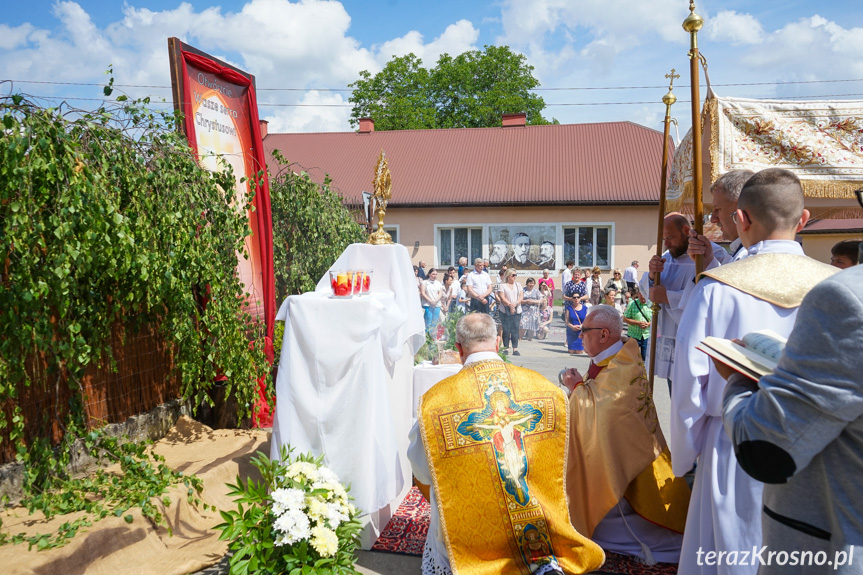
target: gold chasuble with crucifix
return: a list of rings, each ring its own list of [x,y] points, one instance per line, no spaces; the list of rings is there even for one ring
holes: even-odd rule
[[[457,374],[440,382],[422,396],[418,409],[420,431],[429,463],[452,573],[467,575],[530,574],[548,563],[558,566],[568,573],[581,573],[597,569],[604,561],[604,553],[597,545],[577,532],[570,523],[564,481],[568,436],[567,405],[564,393],[537,373],[499,361],[485,361],[468,365]]]

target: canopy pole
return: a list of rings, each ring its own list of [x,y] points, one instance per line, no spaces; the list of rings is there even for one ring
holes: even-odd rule
[[[702,140],[701,109],[699,87],[699,53],[697,43],[697,33],[702,27],[704,22],[702,18],[696,14],[694,0],[690,0],[689,7],[690,13],[682,24],[684,30],[691,35],[691,47],[689,52],[691,80],[692,134],[693,189],[694,207],[694,220],[695,230],[699,235],[703,235],[702,169]],[[700,254],[695,256],[696,279],[703,270],[703,258]]]
[[[671,123],[675,121],[671,117],[670,109],[677,99],[672,90],[674,79],[680,77],[672,67],[670,74],[664,76],[670,80],[668,93],[662,98],[662,102],[666,105],[661,172],[659,210],[656,251],[656,255],[661,257],[662,253],[664,223],[668,174],[669,150],[669,135]],[[653,302],[652,307],[651,334],[650,339],[649,385],[652,393],[654,383],[657,333],[657,321],[660,310],[660,304]],[[655,287],[661,285],[661,276],[659,274],[654,283]]]

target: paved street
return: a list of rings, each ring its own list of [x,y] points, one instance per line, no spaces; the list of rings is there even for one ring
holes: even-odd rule
[[[557,381],[558,373],[564,368],[575,367],[582,373],[586,373],[589,362],[587,356],[569,355],[566,348],[564,323],[559,318],[559,309],[556,309],[552,332],[546,340],[523,341],[519,343],[520,356],[510,357],[511,363],[537,371],[553,382]],[[419,574],[422,560],[418,557],[376,552],[361,551],[358,560],[358,572],[369,575],[400,575]],[[655,401],[660,422],[663,432],[667,434],[669,419],[669,399],[666,379],[657,379],[655,385]],[[227,560],[220,565],[201,572],[196,575],[222,575],[227,573]]]

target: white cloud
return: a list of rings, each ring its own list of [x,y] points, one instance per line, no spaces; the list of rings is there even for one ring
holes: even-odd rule
[[[535,74],[545,87],[560,86],[581,86],[612,82],[631,85],[631,78],[644,73],[647,69],[634,63],[648,51],[656,62],[671,50],[678,50],[688,43],[688,37],[680,26],[688,12],[685,5],[676,0],[553,0],[505,0],[502,9],[502,35],[496,40],[523,52],[536,69]],[[571,118],[587,116],[586,108],[564,110],[555,108],[552,115],[559,116],[562,111]],[[610,115],[609,109],[590,107],[590,111]],[[569,101],[577,100],[579,95],[569,93]]]
[[[16,27],[11,27],[5,24],[0,23],[0,49],[5,50],[11,50],[23,45],[26,43],[28,37],[34,29],[32,25],[26,23]]]
[[[52,11],[59,24],[48,31],[26,23],[15,28],[0,24],[0,78],[101,83],[108,65],[113,65],[116,84],[170,86],[167,38],[173,36],[255,75],[259,88],[341,88],[357,79],[360,70],[378,71],[392,55],[413,52],[432,64],[444,52],[455,54],[474,48],[480,32],[467,19],[455,22],[429,43],[416,31],[367,49],[350,35],[351,17],[340,2],[328,0],[247,0],[237,12],[227,12],[216,5],[199,11],[186,1],[171,9],[157,11],[135,6],[131,0],[123,6],[122,18],[100,29],[80,4],[70,1],[57,2]],[[304,108],[287,108],[272,114],[271,130],[285,129],[311,131],[349,130],[349,108]],[[344,103],[345,94],[283,92],[263,94],[284,103]],[[142,88],[123,88],[129,95],[171,99],[170,89]],[[46,95],[71,95],[72,87],[44,85],[32,90],[29,84],[24,91]],[[93,87],[82,96],[101,97],[101,89]]]
[[[259,106],[261,118],[269,122],[268,131],[272,133],[327,132],[347,131],[351,108],[342,106],[348,103],[346,98],[341,95],[327,92],[312,91],[306,92],[299,104],[303,107],[278,108]],[[327,106],[309,106],[314,104],[323,104]]]
[[[749,50],[741,60],[741,67],[787,80],[816,80],[858,78],[863,77],[863,60],[859,57],[863,50],[863,28],[845,28],[820,16],[817,15],[792,22],[766,36],[762,44]],[[783,93],[800,88],[782,87]],[[820,86],[815,89],[824,94],[825,88]],[[833,93],[836,88],[827,88],[828,93]]]
[[[403,56],[411,52],[422,60],[425,68],[433,67],[442,54],[447,53],[454,56],[469,50],[477,49],[475,44],[479,36],[479,30],[475,28],[471,22],[463,19],[448,26],[441,35],[428,44],[423,44],[423,35],[416,31],[411,31],[401,37],[385,42],[377,48],[377,59],[380,70],[393,56]]]
[[[664,41],[680,43],[687,41],[679,26],[688,12],[678,0],[605,0],[506,0],[502,10],[502,20],[504,32],[498,41],[519,46],[535,46],[560,29],[567,32],[569,40],[582,44],[598,40],[620,52],[657,36]]]
[[[733,45],[748,44],[760,44],[763,40],[764,30],[760,22],[750,14],[740,14],[732,10],[730,11],[722,11],[705,22],[705,31],[711,40],[719,42],[728,42]]]
[[[198,8],[187,2],[159,11],[139,7],[150,3],[128,0],[115,22],[103,26],[75,1],[57,2],[51,11],[57,22],[50,27],[0,24],[0,78],[64,82],[104,82],[104,70],[113,63],[116,84],[170,85],[166,38],[173,36],[256,75],[258,88],[342,88],[357,78],[360,70],[379,71],[392,56],[413,52],[431,67],[443,52],[454,55],[477,47],[481,32],[470,20],[456,20],[433,38],[425,28],[411,31],[364,45],[351,35],[351,16],[338,0],[247,0],[232,11],[217,6]],[[485,17],[482,32],[501,31],[496,41],[526,55],[543,87],[667,86],[664,76],[673,67],[683,74],[679,84],[688,84],[688,36],[680,27],[688,12],[686,3],[677,0],[501,0],[499,18]],[[863,78],[863,29],[847,23],[855,20],[832,21],[820,16],[787,16],[753,5],[721,12],[699,11],[707,22],[698,42],[710,65],[713,84]],[[653,122],[652,116],[665,111],[659,100],[666,89],[646,89],[547,91],[539,94],[551,105],[543,114],[567,122],[623,120]],[[261,115],[271,120],[270,130],[311,131],[349,130],[349,108],[333,107],[261,108]],[[754,97],[861,92],[859,85],[789,85],[779,86],[717,88],[722,94]],[[259,102],[339,104],[347,100],[348,92],[259,92]],[[101,89],[61,86],[16,84],[15,89],[33,93],[101,97]],[[125,89],[133,96],[149,95],[171,100],[171,89]],[[582,105],[597,102],[657,101],[655,113],[652,105]],[[688,122],[681,103],[677,105],[682,130]]]

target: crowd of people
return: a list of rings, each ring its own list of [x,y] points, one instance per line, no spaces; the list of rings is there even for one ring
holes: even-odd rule
[[[509,268],[505,263],[501,265],[497,281],[493,281],[488,271],[489,261],[476,257],[473,270],[466,269],[467,259],[462,257],[457,268],[450,266],[444,274],[442,283],[438,278],[438,270],[425,271],[425,262],[421,260],[414,270],[423,310],[426,329],[433,337],[443,336],[439,329],[440,323],[457,309],[462,315],[472,310],[492,314],[500,325],[507,352],[519,356],[518,345],[519,340],[546,339],[553,319],[553,295],[555,284],[547,269],[543,270],[539,281],[532,277],[525,278],[524,285],[518,281],[518,270]]]
[[[496,353],[502,340],[515,354],[521,337],[540,337],[549,324],[554,285],[549,273],[520,285],[517,270],[507,270],[497,290],[480,259],[464,275],[466,308],[475,311],[503,310],[501,333],[488,313],[469,314],[458,320],[456,345],[465,368],[457,375],[443,380],[421,398],[408,454],[418,484],[431,501],[431,524],[423,558],[423,573],[469,572],[492,560],[497,572],[582,573],[600,567],[606,550],[631,556],[644,563],[678,562],[680,574],[790,573],[863,572],[853,547],[863,543],[863,510],[855,477],[863,470],[863,266],[859,266],[860,242],[836,244],[831,267],[806,256],[794,238],[809,219],[799,178],[787,170],[731,171],[712,183],[712,220],[732,247],[729,252],[693,230],[686,217],[672,212],[663,221],[663,256],[654,256],[640,279],[635,260],[623,273],[615,269],[604,282],[600,268],[582,270],[567,262],[561,285],[568,351],[591,357],[587,374],[572,368],[561,371],[557,387],[532,371],[504,363]],[[706,337],[734,340],[765,328],[789,340],[774,372],[755,381],[695,348]],[[653,322],[657,333],[654,369],[670,386],[670,423],[667,440],[659,427],[645,366]],[[705,272],[696,279],[694,258],[702,258]]]
[[[426,271],[424,260],[414,267],[427,331],[434,336],[440,323],[455,310],[465,313],[477,311],[493,315],[500,326],[506,352],[518,356],[518,342],[522,340],[547,339],[554,316],[555,281],[548,269],[543,269],[541,278],[529,277],[519,282],[519,270],[508,267],[507,263],[501,263],[498,275],[494,280],[489,272],[489,261],[476,257],[473,269],[467,269],[467,258],[461,257],[458,268],[451,266],[444,272],[442,282],[436,269]],[[640,297],[636,282],[625,277],[635,277],[638,264],[635,260],[623,274],[619,269],[612,270],[610,278],[603,282],[602,271],[598,266],[584,271],[574,266],[574,262],[568,261],[562,272],[562,298],[564,306],[560,313],[567,331],[567,347],[571,354],[583,354],[578,338],[578,329],[589,306],[605,303],[612,306],[623,316],[630,312],[631,302],[636,302],[636,309],[648,309],[651,304]],[[638,314],[639,322],[647,324],[641,328],[649,330],[650,321],[643,311]],[[625,319],[627,325],[624,335],[631,324]]]

